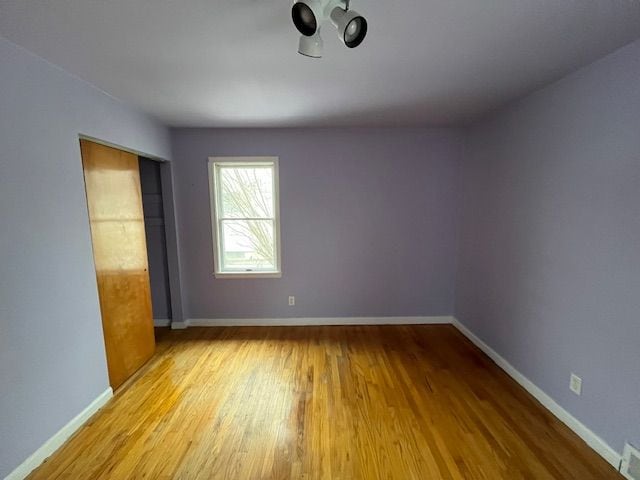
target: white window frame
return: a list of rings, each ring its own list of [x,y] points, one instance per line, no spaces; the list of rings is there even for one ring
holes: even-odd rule
[[[217,278],[281,278],[282,274],[281,261],[280,224],[279,179],[279,157],[265,156],[263,157],[208,157],[208,168],[212,230],[214,269],[213,275]],[[223,166],[260,165],[273,166],[274,221],[274,236],[276,260],[276,270],[272,271],[238,272],[221,271],[222,261],[221,243],[217,242],[220,237],[221,223],[218,219],[219,189],[217,184],[218,178],[216,169],[219,165]]]

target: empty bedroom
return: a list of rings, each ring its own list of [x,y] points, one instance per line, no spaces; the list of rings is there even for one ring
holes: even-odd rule
[[[111,0],[0,0],[0,479],[405,480],[640,480],[640,3],[636,0],[472,0],[386,2],[365,0]]]

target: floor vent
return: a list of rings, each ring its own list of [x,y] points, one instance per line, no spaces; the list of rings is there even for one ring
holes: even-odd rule
[[[640,451],[629,444],[626,444],[623,453],[623,455],[620,472],[628,479],[631,480],[640,480]]]

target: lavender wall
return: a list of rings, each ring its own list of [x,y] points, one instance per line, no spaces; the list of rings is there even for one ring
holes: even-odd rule
[[[514,104],[471,129],[467,154],[462,170],[461,233],[456,295],[456,316],[514,366],[619,452],[625,441],[640,442],[640,43],[636,42]],[[568,390],[570,371],[583,377],[583,396],[576,396]]]
[[[178,129],[172,132],[175,185],[180,237],[180,255],[187,314],[191,318],[238,318],[436,315],[449,315],[453,310],[455,235],[455,186],[462,136],[454,130],[398,129],[281,129],[245,130]],[[280,184],[283,275],[281,279],[214,279],[207,171],[208,156],[245,156],[273,155],[280,157]],[[296,295],[296,307],[287,306],[287,295]]]
[[[0,231],[0,406],[0,479],[8,474],[108,387],[108,381],[78,139],[81,133],[165,158],[170,156],[168,132],[145,116],[126,107],[93,87],[0,37],[0,217],[2,224]]]

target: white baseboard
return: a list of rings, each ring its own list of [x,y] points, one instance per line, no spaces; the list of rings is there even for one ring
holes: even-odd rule
[[[189,326],[189,322],[190,321],[187,320],[183,321],[172,321],[171,324],[171,329],[174,330],[185,329]]]
[[[451,324],[454,318],[450,316],[400,316],[396,317],[309,317],[287,318],[261,318],[223,319],[188,319],[185,326],[204,327],[243,326],[320,326],[353,325],[398,325],[421,324]],[[185,328],[184,326],[174,327],[173,323],[171,328]]]
[[[104,406],[113,395],[112,389],[108,388],[94,400],[81,412],[64,426],[21,464],[6,477],[5,480],[19,480],[23,479],[59,448],[94,414],[102,407]]]
[[[154,327],[167,327],[171,325],[171,319],[154,319]]]
[[[609,463],[618,471],[621,459],[621,455],[617,452],[596,434],[567,411],[541,389],[532,382],[500,355],[472,332],[457,319],[453,318],[453,325],[473,343],[496,363],[501,368],[535,398],[547,409],[581,438],[597,453]]]

